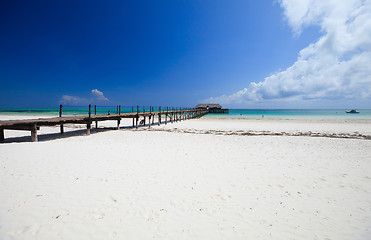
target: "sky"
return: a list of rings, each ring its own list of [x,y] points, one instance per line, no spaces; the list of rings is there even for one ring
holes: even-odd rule
[[[90,104],[113,106],[118,105],[129,106],[134,105],[191,107],[199,103],[217,103],[230,108],[371,108],[371,0],[263,0],[259,1],[245,0],[218,0],[188,1],[184,0],[134,1],[72,1],[66,0],[18,1],[0,1],[0,108],[55,108],[62,104],[66,106],[84,106]]]

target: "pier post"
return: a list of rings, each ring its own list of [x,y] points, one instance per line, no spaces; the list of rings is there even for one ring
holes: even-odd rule
[[[146,124],[146,120],[145,111],[145,107],[143,105],[143,111],[144,115],[143,113],[144,119],[144,125],[143,123],[144,127]]]
[[[94,109],[94,115],[96,115],[96,111],[97,109],[95,104]],[[96,125],[95,123],[97,129],[98,127],[98,121],[95,121]]]
[[[64,127],[62,123],[60,126],[60,133],[63,134],[64,132]],[[61,103],[59,113],[59,117],[62,117],[62,105]]]
[[[133,121],[133,128],[135,125],[135,121],[133,116],[132,123]],[[132,114],[134,111],[134,109],[132,105]]]
[[[120,118],[118,118],[117,123],[117,130],[121,129],[120,128]]]
[[[137,106],[137,110],[136,121],[136,128],[138,128],[139,112],[139,106]]]
[[[172,109],[171,107],[169,117],[169,121],[172,122],[172,116],[173,112],[172,114],[173,107]]]
[[[121,105],[119,105],[119,111],[118,113],[120,116],[121,112]]]
[[[38,141],[37,132],[37,126],[36,124],[32,124],[31,127],[31,142],[36,142]]]
[[[91,106],[89,103],[89,110],[88,115],[89,113],[89,119],[87,125],[87,135],[90,135],[91,123]]]
[[[171,110],[172,110],[171,113],[171,118],[170,119],[171,123],[174,123],[174,107],[172,107]]]
[[[152,112],[152,108],[150,105],[149,119],[149,129],[151,126],[151,122]]]
[[[159,108],[158,122],[158,126],[160,126],[161,122],[161,105]]]
[[[90,135],[91,125],[89,121],[87,124],[87,135]]]
[[[166,107],[165,120],[165,125],[167,125],[167,121],[168,111],[168,107]]]
[[[2,143],[5,139],[4,130],[3,128],[0,128],[0,140]]]
[[[154,115],[153,113],[152,124],[154,124],[155,117],[155,113]],[[154,112],[154,107],[152,107],[152,112]]]

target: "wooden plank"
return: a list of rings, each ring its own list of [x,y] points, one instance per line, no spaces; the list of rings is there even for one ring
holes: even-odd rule
[[[25,124],[20,125],[6,126],[2,126],[3,129],[16,130],[20,130],[29,131],[31,130],[31,126],[32,122],[30,124],[29,122],[26,126]],[[37,130],[39,130],[39,127],[37,127]]]

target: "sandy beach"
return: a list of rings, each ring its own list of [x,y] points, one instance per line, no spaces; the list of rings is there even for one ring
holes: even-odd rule
[[[44,127],[39,130],[39,143],[29,143],[30,132],[6,130],[6,142],[0,145],[0,197],[0,239],[286,239],[371,239],[371,139],[371,123],[345,122],[317,122],[250,120],[217,120],[201,118],[165,125],[132,129],[123,127],[131,125],[131,120],[124,121],[120,130],[109,129],[116,122],[107,122],[100,125],[108,129],[92,130],[92,135],[86,136],[84,126],[66,126],[66,133],[63,137],[58,134],[59,127]],[[2,121],[13,116],[1,116]]]

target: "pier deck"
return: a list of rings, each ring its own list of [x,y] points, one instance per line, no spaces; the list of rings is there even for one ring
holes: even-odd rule
[[[0,121],[0,141],[4,141],[5,137],[4,132],[5,129],[18,130],[27,130],[31,131],[31,142],[37,142],[37,130],[43,126],[56,126],[60,125],[60,131],[62,135],[64,133],[63,124],[87,124],[87,135],[90,135],[91,124],[95,122],[97,127],[99,121],[116,120],[117,122],[117,129],[119,129],[121,119],[126,118],[133,118],[133,127],[138,128],[139,123],[139,119],[143,118],[143,125],[146,125],[146,118],[148,118],[148,125],[150,128],[152,120],[152,126],[154,123],[154,117],[158,115],[158,125],[162,124],[162,117],[164,123],[177,121],[190,119],[200,117],[208,113],[207,110],[192,109],[188,110],[180,110],[158,111],[139,112],[138,107],[136,112],[101,115],[92,115],[90,114],[85,116],[81,115],[77,116],[64,116],[48,118],[17,120],[10,120]],[[91,112],[89,108],[89,113]]]

